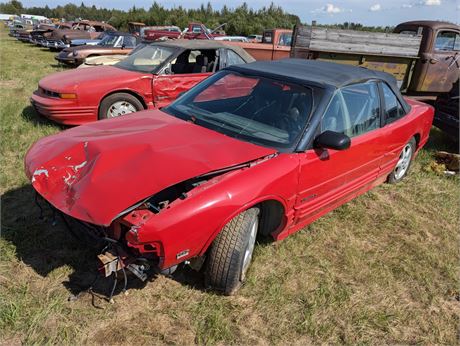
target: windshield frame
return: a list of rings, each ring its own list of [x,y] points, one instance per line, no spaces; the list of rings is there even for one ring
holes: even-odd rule
[[[165,49],[169,49],[172,51],[170,56],[167,58],[160,64],[153,68],[149,71],[145,71],[133,69],[122,65],[125,59],[113,65],[115,67],[133,72],[144,73],[159,74],[159,72],[180,54],[183,50],[178,47],[163,45],[156,43],[151,43],[153,44],[148,44],[143,47],[134,53],[128,55],[127,59],[128,58],[135,55],[140,51],[149,47],[160,47]],[[133,49],[135,50],[137,46]]]
[[[316,112],[319,103],[322,98],[324,89],[313,83],[302,83],[289,79],[277,78],[270,74],[263,75],[259,73],[249,73],[238,71],[231,69],[223,69],[203,81],[188,91],[183,94],[172,103],[166,107],[162,108],[162,111],[169,115],[180,119],[186,121],[187,115],[176,107],[181,105],[180,103],[189,101],[191,103],[193,99],[203,92],[203,91],[211,86],[217,81],[223,78],[228,74],[232,74],[244,77],[262,79],[289,84],[306,89],[310,89],[312,102],[309,113],[301,130],[295,139],[287,146],[279,146],[274,143],[271,145],[264,143],[262,139],[258,140],[254,138],[249,138],[245,136],[233,136],[226,132],[213,127],[203,126],[204,127],[235,139],[251,143],[252,144],[264,147],[276,149],[279,152],[295,152],[300,142],[302,142]],[[202,126],[200,123],[194,123],[198,126]]]

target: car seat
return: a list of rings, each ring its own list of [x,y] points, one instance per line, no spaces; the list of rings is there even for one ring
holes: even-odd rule
[[[193,68],[192,72],[195,73],[205,73],[207,72],[208,64],[208,57],[204,55],[200,54],[201,55],[196,56],[196,62]]]

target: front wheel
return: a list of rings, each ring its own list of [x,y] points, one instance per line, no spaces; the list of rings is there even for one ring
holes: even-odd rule
[[[99,120],[108,119],[136,112],[144,109],[143,105],[137,98],[130,94],[126,93],[117,93],[107,96],[101,103],[99,111]]]
[[[397,183],[403,179],[407,174],[409,170],[415,151],[416,147],[416,142],[414,138],[411,139],[404,147],[400,154],[399,159],[395,167],[388,177],[388,183]]]
[[[222,230],[215,239],[211,247],[207,263],[207,267],[205,279],[208,286],[227,295],[232,295],[237,291],[245,279],[246,274],[252,259],[259,223],[259,208],[251,208],[235,216]]]

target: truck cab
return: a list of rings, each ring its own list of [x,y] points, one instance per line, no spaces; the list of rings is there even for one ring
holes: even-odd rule
[[[228,44],[240,46],[244,49],[257,60],[276,60],[290,57],[292,37],[293,31],[289,29],[278,29],[272,29],[264,30],[261,43],[243,42],[229,42]]]
[[[412,21],[399,24],[394,30],[395,33],[416,35],[420,27],[422,31],[422,40],[419,53],[419,58],[416,63],[407,93],[415,95],[432,94],[449,92],[455,82],[459,79],[460,55],[460,26],[451,23],[435,21]]]

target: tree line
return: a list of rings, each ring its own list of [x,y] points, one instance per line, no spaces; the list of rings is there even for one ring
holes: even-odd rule
[[[5,3],[0,3],[0,13],[17,14],[25,13],[35,15],[40,15],[50,18],[63,19],[70,21],[81,18],[106,22],[120,30],[127,30],[127,22],[142,22],[148,25],[175,25],[183,29],[188,26],[188,22],[201,22],[211,29],[225,23],[227,24],[224,29],[228,35],[240,35],[261,34],[264,29],[271,28],[292,28],[295,24],[300,22],[300,18],[296,15],[288,13],[279,6],[272,3],[257,10],[250,8],[246,2],[232,9],[224,5],[220,10],[215,10],[209,2],[195,9],[187,9],[181,6],[166,8],[156,2],[148,9],[133,7],[127,11],[115,9],[98,8],[94,6],[86,6],[83,2],[78,6],[74,4],[60,5],[53,8],[47,7],[24,7],[20,1],[15,0]],[[344,24],[327,25],[327,27],[343,28],[347,29],[377,31],[388,31],[388,28],[378,27],[365,27],[358,23],[342,23]]]

